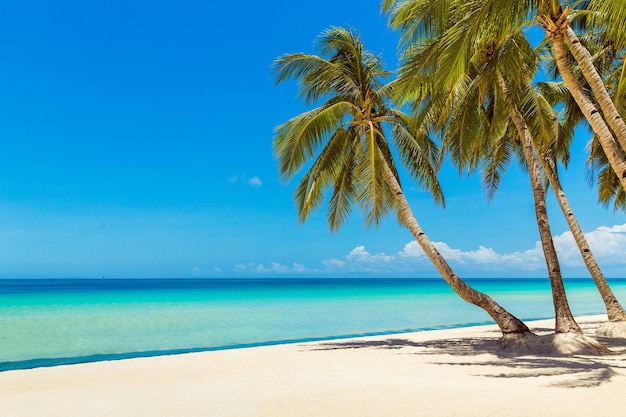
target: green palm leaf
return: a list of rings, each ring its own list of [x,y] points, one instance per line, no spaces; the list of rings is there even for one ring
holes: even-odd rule
[[[323,32],[319,38],[320,56],[301,53],[284,55],[275,61],[273,67],[278,83],[294,77],[298,82],[298,92],[306,101],[317,102],[323,97],[327,100],[324,104],[297,116],[276,127],[274,133],[273,148],[281,177],[288,181],[306,166],[310,164],[295,190],[294,197],[300,221],[304,220],[328,198],[327,220],[331,230],[337,230],[349,216],[354,205],[358,207],[366,224],[378,226],[385,215],[391,210],[397,211],[397,203],[384,174],[390,169],[399,181],[387,137],[390,133],[402,161],[419,183],[432,192],[438,202],[443,201],[443,195],[436,177],[438,152],[433,141],[415,134],[416,130],[409,117],[390,108],[390,100],[399,87],[394,83],[384,83],[390,72],[385,71],[379,57],[366,50],[355,33],[350,30],[333,27]]]
[[[279,172],[284,179],[288,180],[301,169],[304,164],[313,157],[328,135],[340,128],[346,116],[354,108],[351,104],[344,101],[330,102],[324,106],[311,110],[300,115],[279,126],[275,129],[274,150],[279,162]]]

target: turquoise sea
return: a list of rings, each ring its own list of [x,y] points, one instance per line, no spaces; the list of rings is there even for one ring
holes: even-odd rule
[[[480,309],[464,302],[452,292],[442,279],[95,279],[36,280],[0,280],[0,371],[104,360],[262,345],[443,328],[492,323],[490,317]],[[469,284],[489,294],[512,313],[525,320],[554,317],[548,279],[470,279]],[[604,314],[604,307],[592,281],[585,279],[565,280],[571,307],[575,315]],[[608,280],[618,298],[626,305],[626,279]]]

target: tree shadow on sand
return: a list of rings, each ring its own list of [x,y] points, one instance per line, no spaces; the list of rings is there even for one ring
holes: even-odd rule
[[[500,331],[484,332],[482,337],[469,337],[420,341],[403,338],[393,338],[370,340],[352,340],[322,343],[315,346],[313,350],[360,349],[393,349],[399,354],[426,355],[451,355],[451,361],[433,361],[428,363],[436,365],[471,366],[484,365],[485,373],[473,374],[478,377],[497,378],[530,378],[546,376],[561,376],[562,380],[548,384],[549,386],[569,388],[595,387],[611,381],[615,376],[626,375],[626,338],[595,337],[613,352],[609,355],[595,356],[571,355],[533,355],[503,351],[500,346]],[[533,329],[538,333],[549,333],[551,329]],[[471,356],[473,360],[462,360]]]

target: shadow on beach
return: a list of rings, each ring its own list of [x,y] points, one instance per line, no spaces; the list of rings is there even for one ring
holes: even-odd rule
[[[451,361],[433,361],[428,363],[435,365],[472,366],[484,367],[486,373],[478,373],[474,376],[494,378],[531,378],[545,376],[562,376],[563,380],[548,385],[556,387],[571,388],[596,387],[610,381],[613,377],[626,374],[626,339],[622,338],[594,337],[611,350],[613,354],[600,356],[564,355],[533,355],[504,352],[499,347],[500,331],[484,331],[481,336],[419,341],[405,338],[390,338],[382,340],[351,340],[322,343],[315,346],[312,350],[365,349],[393,349],[399,354],[424,355],[451,355]],[[554,330],[546,328],[533,328],[536,334],[549,333]],[[588,334],[592,329],[588,327],[584,333]],[[465,360],[471,356],[472,360]]]

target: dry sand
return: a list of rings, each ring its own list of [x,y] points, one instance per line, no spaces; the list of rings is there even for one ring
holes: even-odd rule
[[[233,417],[261,416],[272,417],[369,417],[422,416],[433,417],[596,416],[611,417],[626,416],[626,339],[601,338],[616,354],[608,356],[498,356],[496,346],[499,333],[495,325],[354,339],[273,346],[124,360],[4,372],[0,373],[0,416],[5,417],[138,417],[194,417],[198,416]],[[590,336],[605,316],[579,318],[581,325]],[[549,332],[553,324],[549,321],[530,322],[530,327],[537,333]]]

